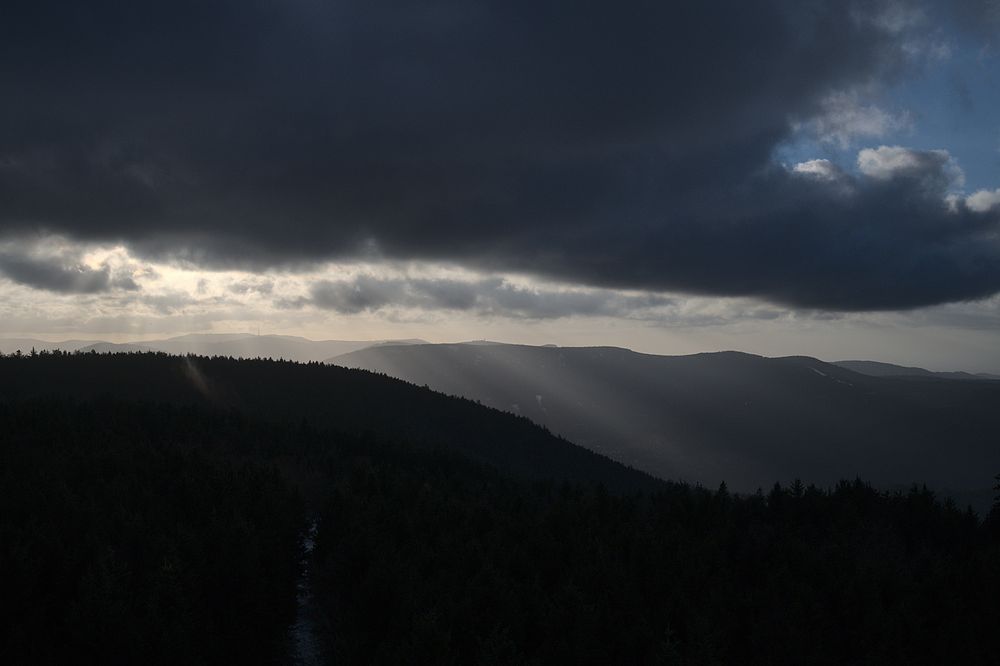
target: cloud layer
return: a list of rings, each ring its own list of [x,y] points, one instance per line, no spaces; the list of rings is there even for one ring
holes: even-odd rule
[[[674,305],[673,299],[650,295],[630,295],[601,290],[566,290],[530,288],[518,286],[500,278],[465,279],[380,277],[362,274],[349,279],[333,281],[323,280],[312,284],[309,297],[287,302],[288,306],[310,305],[343,314],[380,311],[389,308],[436,311],[461,311],[478,315],[533,319],[551,319],[572,316],[620,317],[624,318],[648,316],[651,309]]]
[[[823,167],[784,168],[773,161],[774,150],[805,122],[839,142],[850,136],[876,136],[897,119],[859,100],[857,92],[906,75],[929,26],[917,1],[617,3],[506,0],[337,2],[236,0],[131,3],[102,0],[77,6],[42,1],[12,7],[0,27],[0,86],[9,93],[0,112],[0,234],[60,233],[79,240],[124,242],[137,254],[207,267],[286,267],[338,259],[375,258],[454,262],[479,271],[518,272],[600,287],[762,298],[798,307],[852,310],[905,308],[982,297],[1000,291],[1000,211],[980,198],[952,198],[957,171],[945,152],[885,147],[860,152],[858,173]],[[0,268],[11,279],[62,291],[96,291],[107,288],[100,269],[65,268],[6,256]],[[461,305],[468,295],[435,291],[413,284],[406,295]],[[353,308],[350,296],[333,291],[333,308]]]
[[[93,294],[115,291],[136,291],[140,288],[130,270],[112,266],[106,261],[95,266],[84,262],[80,252],[64,243],[50,242],[0,243],[0,277],[36,289],[68,294]]]

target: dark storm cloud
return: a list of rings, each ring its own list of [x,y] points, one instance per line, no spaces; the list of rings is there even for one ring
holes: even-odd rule
[[[998,36],[1000,36],[1000,1],[996,0],[963,0],[948,7],[958,18],[961,25],[965,28],[970,30],[991,43],[996,44]]]
[[[66,293],[93,293],[106,292],[115,289],[130,291],[139,290],[138,286],[131,277],[124,275],[115,275],[111,269],[105,265],[95,269],[81,264],[66,256],[35,257],[26,252],[6,250],[0,252],[0,275],[17,283],[44,290]]]
[[[47,230],[83,239],[125,240],[137,252],[209,266],[265,266],[361,255],[455,261],[480,269],[521,271],[602,286],[756,296],[793,305],[839,309],[899,308],[982,296],[1000,290],[997,213],[945,208],[941,165],[925,164],[920,176],[858,177],[845,184],[792,174],[771,164],[774,149],[789,133],[789,123],[816,115],[830,94],[906,73],[905,39],[885,16],[903,2],[774,0],[691,3],[527,0],[406,2],[231,1],[8,3],[0,27],[0,81],[6,102],[0,109],[0,231]],[[459,289],[442,301],[461,305],[468,296]]]
[[[312,286],[310,296],[284,305],[292,307],[310,305],[344,314],[379,311],[388,308],[465,311],[475,314],[518,318],[551,319],[577,315],[619,317],[635,316],[645,310],[672,305],[673,301],[659,296],[633,296],[611,292],[529,289],[513,285],[501,279],[460,280],[443,278],[383,278],[367,275],[361,275],[348,280],[318,282]]]

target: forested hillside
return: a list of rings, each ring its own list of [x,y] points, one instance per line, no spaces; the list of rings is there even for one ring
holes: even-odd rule
[[[926,488],[886,496],[859,482],[843,482],[828,492],[799,484],[745,497],[675,485],[648,496],[614,496],[590,486],[518,485],[454,461],[408,461],[384,465],[359,465],[340,485],[324,512],[317,554],[325,603],[340,632],[333,636],[334,653],[346,663],[527,664],[966,664],[997,663],[1000,577],[1000,527],[996,518],[980,526],[975,516],[940,502]]]
[[[0,402],[0,653],[5,664],[266,663],[284,654],[284,629],[293,616],[298,555],[297,535],[303,522],[303,505],[294,487],[262,454],[288,440],[276,431],[252,427],[238,418],[192,410],[101,402],[95,403],[43,400],[17,404]]]
[[[980,470],[1000,468],[1000,449],[995,444],[1000,427],[1000,381],[947,381],[936,378],[871,377],[808,357],[770,358],[735,352],[671,356],[648,355],[611,347],[580,348],[458,344],[373,347],[331,359],[337,365],[370,369],[528,417],[574,442],[659,477],[715,485],[725,480],[732,488],[749,492],[800,477],[823,485],[858,476],[882,488],[904,487],[914,481],[949,491],[984,510],[992,496]]]
[[[467,400],[455,399],[387,377],[315,363],[304,364],[263,360],[237,360],[230,358],[179,357],[158,353],[107,354],[46,352],[31,356],[8,356],[0,359],[0,399],[55,395],[75,399],[107,397],[177,405],[203,405],[236,410],[275,422],[300,420],[354,434],[368,431],[387,438],[400,439],[431,448],[446,447],[525,478],[599,481],[616,490],[652,489],[660,482],[551,435],[525,418],[505,414]]]
[[[522,421],[369,374],[309,366],[195,359],[205,385],[188,394],[180,358],[87,355],[0,359],[4,387],[0,400],[0,652],[8,663],[284,663],[290,659],[288,630],[295,614],[300,532],[313,519],[319,526],[311,579],[325,661],[335,664],[698,664],[761,663],[777,664],[994,663],[1000,644],[995,628],[1000,620],[1000,511],[981,519],[922,488],[886,494],[853,480],[822,488],[799,482],[748,496],[666,482],[612,492],[586,475],[570,480],[522,473],[525,464],[490,465],[479,459],[480,448],[432,445],[431,431],[414,429],[418,439],[360,427],[368,416],[310,418],[302,408],[319,385],[354,410],[379,390],[379,418],[429,425],[406,415],[414,408],[455,409],[465,430],[443,431],[441,443],[463,435],[494,445],[523,436]],[[555,448],[544,460],[559,465],[563,442],[538,437],[531,443]],[[255,400],[283,393],[289,404],[265,411]],[[587,458],[616,471],[609,479],[632,478],[607,460]],[[215,402],[201,398],[207,386],[218,392]],[[507,456],[523,455],[525,448],[511,445]]]

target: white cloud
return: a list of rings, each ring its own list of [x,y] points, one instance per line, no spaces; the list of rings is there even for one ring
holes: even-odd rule
[[[861,150],[858,154],[857,163],[860,170],[866,175],[880,179],[889,179],[899,172],[919,168],[921,162],[918,154],[908,149],[897,146],[882,146],[875,149],[868,148]]]
[[[1000,188],[993,190],[980,190],[968,196],[965,200],[966,206],[971,210],[975,212],[981,213],[989,211],[1000,206]]]
[[[831,181],[839,179],[844,173],[828,159],[814,159],[795,164],[792,169],[793,172],[826,181]]]
[[[899,176],[926,178],[943,181],[945,186],[960,187],[964,182],[964,174],[946,150],[916,150],[899,146],[883,146],[876,148],[867,148],[859,151],[857,159],[858,168],[866,176],[880,180],[889,180]]]
[[[910,114],[906,111],[894,115],[873,104],[863,104],[857,91],[833,93],[823,101],[820,115],[813,119],[810,127],[821,142],[836,144],[842,148],[848,148],[857,137],[882,138],[893,132],[912,130],[913,124]]]

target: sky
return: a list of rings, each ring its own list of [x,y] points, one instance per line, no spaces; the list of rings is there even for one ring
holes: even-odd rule
[[[0,336],[137,340],[194,332],[265,332],[325,339],[411,338],[621,346],[665,354],[734,349],[770,355],[807,354],[826,359],[865,358],[943,369],[1000,372],[1000,4],[997,0],[771,0],[705,3],[484,0],[247,0],[60,3],[6,1],[0,20]]]

